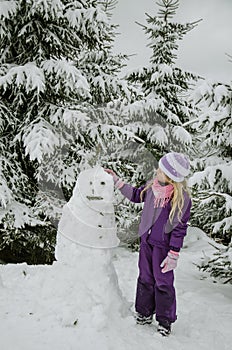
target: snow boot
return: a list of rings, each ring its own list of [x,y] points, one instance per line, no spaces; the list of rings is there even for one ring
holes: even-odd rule
[[[166,321],[159,322],[158,328],[158,332],[163,336],[168,336],[171,332],[171,324],[168,320],[164,320]]]
[[[144,316],[139,313],[137,313],[136,316],[136,323],[141,325],[150,324],[152,323],[153,319],[153,315],[145,316]]]

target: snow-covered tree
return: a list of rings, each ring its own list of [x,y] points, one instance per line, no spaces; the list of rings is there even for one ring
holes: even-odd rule
[[[201,107],[201,113],[196,121],[193,125],[200,134],[198,146],[198,157],[196,158],[195,165],[196,172],[191,179],[191,184],[195,187],[197,200],[195,222],[208,234],[226,244],[230,243],[231,239],[232,217],[232,180],[231,176],[232,166],[231,153],[232,139],[231,135],[232,125],[232,86],[228,84],[217,83],[208,81],[205,81],[198,86],[194,92],[193,98]]]
[[[154,16],[147,14],[147,24],[141,26],[148,37],[151,50],[150,64],[146,67],[140,68],[130,73],[127,77],[128,81],[132,82],[140,87],[140,98],[133,103],[128,105],[127,114],[131,121],[128,124],[128,129],[134,132],[145,141],[147,149],[158,159],[166,152],[171,150],[182,151],[188,153],[188,148],[192,142],[191,127],[186,125],[194,116],[194,110],[191,104],[187,102],[187,97],[188,91],[193,81],[197,78],[194,74],[185,71],[178,67],[175,62],[177,57],[176,52],[178,48],[178,41],[183,39],[184,35],[186,34],[196,26],[197,22],[184,24],[176,23],[172,19],[175,14],[180,1],[172,0],[162,0],[158,2],[159,8],[158,15]]]
[[[226,282],[231,282],[232,276],[232,256],[231,252],[232,224],[232,161],[231,156],[232,136],[232,85],[205,80],[195,88],[192,98],[200,106],[201,112],[199,117],[193,125],[198,131],[199,135],[198,143],[196,144],[198,152],[195,163],[195,167],[196,171],[190,180],[192,186],[195,193],[194,198],[192,221],[193,224],[203,229],[207,234],[218,242],[222,243],[226,246],[223,249],[217,248],[215,256],[202,264],[202,268],[209,271],[214,276],[219,277]]]
[[[195,107],[187,99],[190,87],[197,78],[194,74],[184,71],[176,65],[176,52],[178,48],[178,41],[183,39],[184,35],[194,28],[198,22],[193,23],[181,24],[173,22],[173,18],[180,2],[173,0],[163,0],[158,3],[159,11],[157,16],[147,15],[147,24],[141,26],[148,37],[151,54],[149,65],[128,73],[126,77],[128,82],[138,91],[135,95],[131,94],[131,99],[122,110],[122,114],[127,122],[127,129],[137,135],[141,141],[127,143],[126,149],[118,149],[119,158],[116,171],[120,170],[120,175],[136,185],[140,185],[154,176],[154,170],[161,156],[168,151],[177,151],[184,152],[189,154],[192,143],[192,130],[190,121],[195,118]],[[141,206],[128,203],[125,198],[119,205],[119,221],[128,233],[128,242],[132,232],[137,232],[137,225],[139,221]]]
[[[200,265],[198,265],[199,269],[209,272],[211,276],[215,277],[219,280],[224,283],[228,283],[232,284],[232,244],[230,243],[228,247],[224,247],[220,248],[215,246],[215,251],[213,255],[214,256],[207,257],[206,255]]]
[[[110,14],[115,2],[111,0],[102,1],[28,0],[0,1],[0,82],[1,104],[0,108],[1,148],[0,173],[1,182],[1,227],[0,248],[15,246],[15,251],[26,250],[30,254],[38,248],[49,254],[54,244],[55,227],[51,225],[51,221],[55,224],[59,218],[62,206],[69,195],[80,168],[96,163],[103,149],[107,152],[107,142],[114,143],[122,140],[130,134],[123,127],[123,122],[119,112],[120,101],[128,97],[131,92],[124,81],[117,78],[117,74],[124,64],[125,56],[112,54],[112,46],[116,27],[110,23]],[[51,260],[51,255],[45,259]]]

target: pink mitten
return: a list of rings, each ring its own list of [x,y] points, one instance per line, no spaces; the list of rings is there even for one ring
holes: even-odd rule
[[[172,270],[176,268],[177,264],[177,261],[179,257],[179,253],[175,251],[171,250],[168,253],[167,257],[164,259],[160,266],[160,267],[164,268],[161,270],[163,274],[164,273],[165,273]]]
[[[113,170],[109,169],[104,169],[105,171],[113,177],[114,184],[116,188],[121,189],[119,188],[123,187],[124,183],[116,174]]]
[[[119,178],[118,177],[114,171],[110,169],[104,169],[105,171],[106,172],[112,176],[113,178],[114,183],[116,183],[117,182]]]

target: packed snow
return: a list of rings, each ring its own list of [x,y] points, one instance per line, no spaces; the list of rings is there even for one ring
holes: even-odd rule
[[[157,331],[157,325],[155,319],[152,325],[147,326],[136,325],[135,319],[134,303],[138,270],[138,252],[131,252],[121,244],[117,247],[118,241],[115,230],[111,232],[109,238],[100,239],[99,229],[93,230],[94,220],[101,220],[102,232],[114,227],[114,214],[112,210],[112,195],[113,181],[107,173],[103,174],[101,168],[95,168],[93,179],[88,171],[83,172],[84,176],[79,177],[71,199],[64,208],[58,230],[56,252],[57,261],[50,265],[40,265],[14,264],[0,265],[0,310],[1,315],[0,330],[0,350],[90,350],[94,349],[113,350],[169,349],[174,350],[230,350],[232,340],[231,328],[232,316],[232,304],[231,285],[227,285],[215,280],[205,272],[199,271],[197,265],[209,258],[214,250],[210,239],[198,228],[189,227],[176,272],[177,309],[178,318],[169,337],[162,337]],[[87,198],[99,201],[93,209],[86,200]],[[85,196],[81,205],[79,198]],[[77,218],[82,220],[80,228]],[[101,214],[107,215],[105,220]],[[67,212],[71,207],[73,211]]]
[[[1,319],[0,328],[0,350],[62,350],[67,349],[90,350],[94,349],[109,350],[128,349],[139,350],[143,348],[160,350],[166,348],[174,350],[217,350],[229,350],[231,346],[232,298],[230,285],[224,285],[213,279],[206,273],[200,272],[195,264],[200,262],[205,256],[210,255],[214,248],[208,243],[210,239],[201,231],[195,228],[189,228],[176,273],[176,282],[178,309],[178,319],[174,325],[171,335],[166,339],[156,332],[156,321],[150,326],[140,326],[135,324],[133,303],[138,272],[137,265],[138,253],[129,251],[121,246],[111,249],[97,249],[80,246],[70,241],[70,255],[73,265],[56,262],[51,266],[30,266],[24,263],[15,265],[11,264],[1,265],[0,270],[2,281],[0,300]],[[74,262],[72,257],[73,245],[78,253]]]

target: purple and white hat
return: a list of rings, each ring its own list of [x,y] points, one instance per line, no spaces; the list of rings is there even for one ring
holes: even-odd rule
[[[176,182],[182,182],[186,176],[188,176],[190,169],[190,163],[187,157],[183,154],[182,153],[170,152],[163,156],[159,161],[159,168],[171,179]]]

